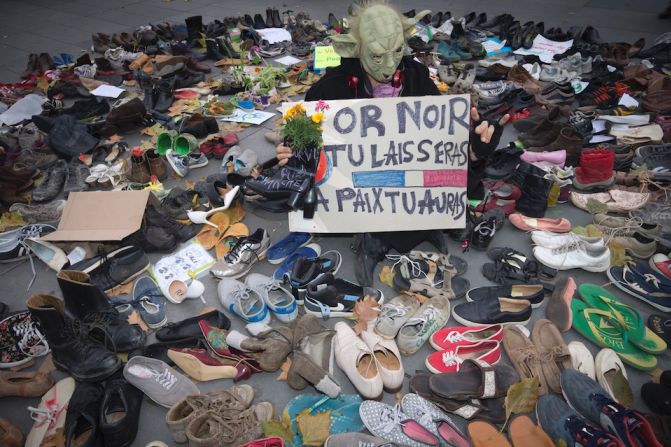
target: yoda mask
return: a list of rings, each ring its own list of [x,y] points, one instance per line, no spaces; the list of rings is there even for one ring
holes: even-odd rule
[[[407,18],[386,4],[374,4],[360,9],[352,19],[350,33],[346,34],[333,36],[334,49],[341,57],[354,58],[359,58],[364,69],[374,80],[383,83],[390,82],[404,55],[406,39],[419,18],[429,13],[429,11],[422,11],[414,18]]]

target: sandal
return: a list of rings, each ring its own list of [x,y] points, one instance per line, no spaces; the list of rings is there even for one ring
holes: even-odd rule
[[[637,369],[645,371],[652,371],[657,365],[657,360],[655,356],[644,352],[635,347],[625,336],[625,329],[617,319],[609,312],[588,307],[585,302],[578,300],[572,300],[571,305],[573,316],[573,328],[582,335],[600,347],[613,349],[622,359],[626,363]]]
[[[645,352],[656,355],[664,352],[668,345],[657,335],[645,326],[641,315],[637,310],[621,302],[614,296],[601,287],[591,284],[582,284],[578,289],[578,293],[582,300],[590,306],[604,311],[611,312],[623,327],[630,342],[635,346]]]
[[[494,261],[498,260],[520,269],[531,275],[535,275],[542,279],[551,280],[556,276],[557,270],[546,266],[536,261],[530,260],[527,256],[520,252],[510,248],[504,247],[495,247],[487,251],[487,256]]]
[[[458,372],[454,373],[435,375],[429,379],[429,387],[433,393],[446,399],[488,399],[505,396],[509,387],[519,381],[519,376],[514,369],[506,365],[499,365],[495,367],[484,361],[475,359],[466,359]]]

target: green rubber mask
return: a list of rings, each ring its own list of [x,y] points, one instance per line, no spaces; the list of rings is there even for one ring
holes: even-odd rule
[[[364,11],[361,19],[359,31],[360,35],[360,60],[365,70],[371,77],[379,82],[385,83],[390,82],[404,54],[405,44],[403,25],[399,16],[394,10],[383,5],[376,5]]]

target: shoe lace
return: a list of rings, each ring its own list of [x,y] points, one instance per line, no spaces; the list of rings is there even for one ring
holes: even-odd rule
[[[248,310],[252,307],[251,296],[248,289],[243,285],[235,288],[231,293],[232,298],[234,299],[238,307],[243,313],[247,313]]]
[[[465,339],[465,337],[462,332],[456,331],[451,331],[444,337],[443,341],[446,342],[455,343],[457,342]]]
[[[441,358],[445,366],[459,366],[463,363],[463,359],[458,355],[456,351],[444,351]]]
[[[224,258],[225,261],[229,263],[234,263],[240,260],[242,254],[246,251],[251,251],[255,256],[258,261],[258,255],[248,246],[248,242],[247,238],[239,238],[228,254]]]
[[[430,280],[428,274],[421,268],[421,264],[417,261],[412,260],[411,258],[406,255],[391,255],[387,254],[389,255],[385,255],[387,259],[391,261],[395,261],[391,268],[392,271],[394,271],[395,267],[400,264],[401,266],[408,265],[410,274],[412,278],[420,278],[422,275],[432,287],[437,288],[441,287],[443,282],[441,278],[440,280],[437,279],[435,283]]]
[[[21,352],[27,356],[34,357],[44,355],[49,349],[46,339],[31,320],[24,320],[17,324],[13,325],[12,330],[20,339],[18,342],[18,346]]]
[[[394,303],[387,303],[382,306],[380,315],[381,319],[383,317],[393,319],[397,317],[403,317],[409,312],[410,308],[406,306]]]
[[[401,409],[399,404],[395,404],[391,409],[387,407],[383,408],[381,412],[380,419],[383,421],[372,429],[376,432],[378,431],[384,435],[389,434],[397,427],[402,425]]]
[[[90,334],[97,330],[102,334],[106,345],[112,347],[112,351],[116,352],[115,344],[112,336],[108,329],[111,324],[115,323],[117,314],[116,310],[109,310],[88,314],[82,322],[84,326],[83,327],[89,335]]]
[[[35,427],[37,428],[43,426],[44,424],[48,424],[48,429],[53,428],[62,412],[67,410],[68,406],[66,402],[59,406],[58,404],[57,389],[55,386],[54,391],[54,397],[43,402],[46,408],[41,408],[30,406],[26,407],[29,412],[30,410],[30,416],[35,422]]]

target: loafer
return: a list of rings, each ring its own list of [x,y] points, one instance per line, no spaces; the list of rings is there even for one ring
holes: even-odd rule
[[[533,284],[527,285],[522,284],[518,285],[513,285],[491,286],[481,287],[469,290],[466,295],[466,299],[470,302],[501,297],[516,300],[526,300],[530,302],[532,308],[537,308],[543,303],[544,299],[545,291],[542,284]]]
[[[508,217],[510,221],[514,226],[523,231],[528,232],[539,230],[548,231],[558,233],[565,233],[571,231],[571,225],[570,221],[564,218],[536,218],[524,216],[523,214],[517,213],[513,213]]]
[[[517,324],[526,325],[530,320],[532,309],[530,302],[526,300],[521,300],[508,298],[490,297],[481,300],[459,304],[453,308],[452,315],[456,321],[465,326],[491,325],[498,324],[504,325],[513,324]]]

